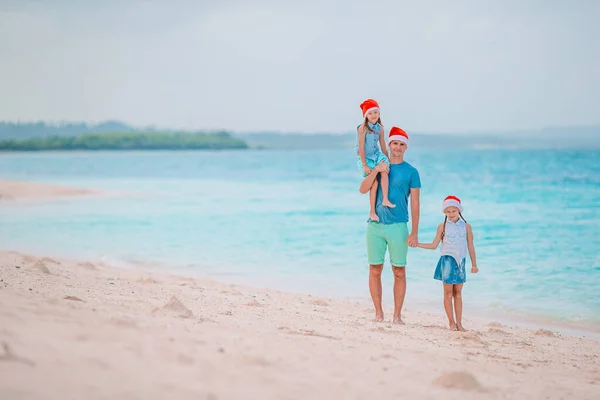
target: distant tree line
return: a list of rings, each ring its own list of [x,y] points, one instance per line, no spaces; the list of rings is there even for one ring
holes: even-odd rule
[[[77,136],[63,136],[41,137],[19,140],[12,139],[6,140],[0,140],[0,151],[33,151],[56,150],[202,150],[233,149],[245,149],[249,147],[245,141],[233,137],[227,132],[206,133],[198,132],[193,133],[183,132],[153,132],[123,132],[88,134]]]
[[[84,134],[118,132],[132,132],[137,130],[128,125],[118,121],[105,121],[98,124],[90,124],[82,122],[63,122],[51,124],[40,121],[38,122],[0,122],[0,140],[7,139],[26,139],[40,137],[69,136],[78,136]],[[150,129],[143,129],[140,131],[150,131]]]

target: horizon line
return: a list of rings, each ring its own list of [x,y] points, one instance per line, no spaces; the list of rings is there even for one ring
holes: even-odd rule
[[[317,135],[321,134],[334,135],[346,135],[354,132],[350,131],[318,131],[268,130],[252,130],[244,131],[222,128],[180,128],[160,127],[156,125],[135,125],[116,119],[107,119],[98,121],[88,120],[62,120],[58,121],[54,120],[26,120],[19,119],[15,120],[0,120],[0,124],[7,124],[24,125],[41,123],[49,127],[59,128],[70,125],[76,125],[83,124],[90,128],[94,128],[107,123],[116,123],[124,125],[135,130],[175,131],[184,132],[225,132],[242,135],[265,134],[288,135]],[[579,130],[596,129],[600,132],[600,122],[593,124],[580,124],[547,126],[536,128],[521,128],[509,130],[491,129],[477,129],[445,131],[434,131],[404,128],[413,134],[434,135],[444,135],[505,134],[542,133],[546,131],[555,131],[563,129],[575,129]]]

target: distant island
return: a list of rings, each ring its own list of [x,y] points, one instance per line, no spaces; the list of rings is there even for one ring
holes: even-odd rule
[[[200,150],[241,149],[304,150],[345,149],[352,151],[357,139],[355,131],[321,133],[235,132],[195,132],[149,127],[140,128],[131,126],[119,121],[106,121],[95,124],[80,122],[70,122],[50,123],[41,121],[37,122],[0,122],[0,151],[86,150]],[[600,125],[583,126],[550,127],[537,130],[531,130],[465,132],[449,132],[427,133],[409,131],[413,149],[461,149],[600,149]]]
[[[10,139],[0,140],[0,151],[34,151],[57,150],[61,151],[76,150],[213,150],[236,149],[248,149],[248,145],[244,140],[232,137],[228,132],[205,133],[199,132],[142,132],[133,131],[129,132],[97,133],[90,133],[74,136],[63,136],[33,137],[26,139]]]

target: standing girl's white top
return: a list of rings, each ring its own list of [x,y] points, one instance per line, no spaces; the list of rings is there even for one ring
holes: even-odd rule
[[[461,265],[462,261],[466,258],[468,249],[467,242],[466,225],[465,221],[459,218],[457,222],[454,222],[449,219],[445,222],[444,235],[440,250],[440,255],[448,255],[454,257],[458,265]]]

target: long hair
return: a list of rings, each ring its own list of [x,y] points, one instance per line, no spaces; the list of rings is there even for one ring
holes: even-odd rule
[[[364,125],[368,131],[372,132],[370,133],[374,133],[376,132],[372,130],[369,125],[369,121],[367,117],[365,115]],[[381,121],[381,118],[379,117],[376,123],[381,125],[382,127],[383,125]]]
[[[445,235],[445,229],[447,220],[447,216],[445,216],[441,237],[441,238],[442,243]],[[459,218],[463,220],[466,224],[467,222],[464,218],[460,212],[459,213]]]

